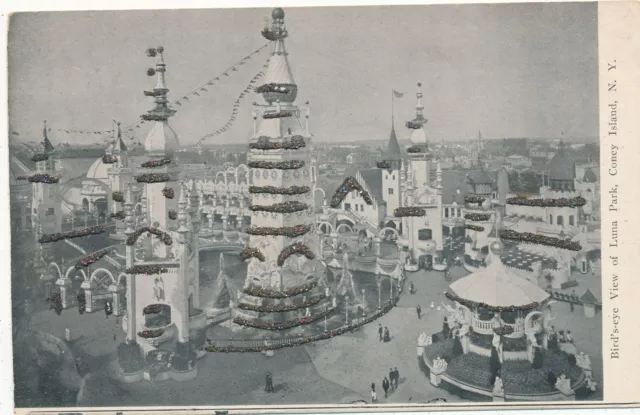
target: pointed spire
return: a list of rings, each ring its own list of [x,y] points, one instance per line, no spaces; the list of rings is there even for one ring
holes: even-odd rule
[[[272,19],[271,26],[262,31],[263,36],[273,43],[271,56],[268,61],[265,77],[265,84],[273,84],[284,89],[280,91],[267,90],[261,93],[263,97],[269,104],[278,99],[285,103],[290,103],[294,102],[297,96],[297,86],[288,61],[288,53],[286,50],[284,41],[288,36],[288,32],[285,26],[284,20],[285,14],[281,8],[275,8],[271,15]]]
[[[43,134],[42,149],[44,153],[49,153],[54,151],[54,148],[48,137],[47,121],[45,120],[43,124]]]
[[[392,117],[392,124],[388,146],[387,151],[386,158],[391,161],[398,161],[402,159],[401,151],[397,137],[393,120],[393,115]]]
[[[165,79],[166,67],[163,57],[164,48],[161,45],[156,48],[151,48],[147,50],[147,55],[151,57],[157,57],[157,61],[154,69],[149,69],[147,74],[151,76],[156,75],[156,85],[153,92],[151,93],[146,92],[145,95],[150,95],[154,97],[155,104],[155,108],[142,116],[142,119],[146,121],[164,121],[175,113],[176,111],[169,108],[168,103],[167,95],[169,91],[167,87]]]
[[[123,141],[122,139],[121,128],[121,123],[114,120],[115,126],[113,139],[114,137],[113,145],[112,145],[114,153],[118,153],[122,152],[127,151],[127,147]]]

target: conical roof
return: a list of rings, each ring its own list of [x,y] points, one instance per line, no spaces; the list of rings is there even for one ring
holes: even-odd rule
[[[500,260],[501,243],[496,241],[491,244],[488,260],[488,266],[477,271],[451,284],[449,288],[455,295],[465,300],[497,307],[523,306],[542,302],[549,298],[549,294],[534,284],[520,277],[513,274],[505,268]]]
[[[401,155],[401,151],[395,130],[395,127],[392,121],[392,126],[389,140],[387,150],[386,158],[389,160],[400,160],[402,156]]]
[[[586,304],[595,304],[599,301],[597,299],[591,291],[592,290],[588,289],[586,291],[580,298],[581,301]]]
[[[575,162],[565,150],[565,146],[563,141],[561,141],[558,150],[549,163],[548,174],[550,180],[574,180],[576,175],[575,172]]]

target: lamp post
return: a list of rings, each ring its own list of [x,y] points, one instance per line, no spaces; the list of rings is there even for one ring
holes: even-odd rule
[[[390,299],[393,298],[393,279],[390,275],[389,280],[390,278]]]
[[[362,299],[362,314],[364,318],[366,305],[365,295],[365,288],[361,289]]]

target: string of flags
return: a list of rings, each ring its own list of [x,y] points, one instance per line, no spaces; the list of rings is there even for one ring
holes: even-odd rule
[[[240,66],[245,64],[257,54],[267,47],[270,44],[268,43],[255,50],[225,70],[220,74],[214,78],[211,79],[197,88],[186,94],[181,98],[174,102],[175,105],[180,106],[190,101],[190,98],[195,97],[199,97],[202,93],[207,92],[209,87],[213,86],[226,76],[227,78],[233,72],[237,72]]]
[[[245,64],[257,54],[266,48],[270,43],[266,43],[243,58],[225,70],[217,76],[211,79],[197,88],[184,95],[173,104],[181,107],[192,98],[198,96],[206,92],[209,92],[209,88],[217,84],[224,77],[229,77],[233,72],[237,72],[240,66]],[[70,129],[58,128],[48,128],[47,132],[54,132],[70,134],[95,135],[102,136],[97,139],[103,139],[103,134],[114,134],[114,129],[94,131]],[[133,141],[135,139],[130,133],[134,132],[144,124],[146,120],[139,120],[121,129],[122,133]],[[12,135],[20,136],[20,132],[12,131]]]
[[[214,137],[222,134],[229,130],[233,125],[236,121],[239,108],[244,97],[248,95],[255,89],[255,85],[258,80],[265,75],[264,68],[268,67],[268,62],[263,65],[263,69],[254,76],[245,87],[234,102],[232,108],[231,114],[228,120],[224,125],[224,126],[212,133],[208,134],[204,136],[198,141],[197,145],[201,145],[206,139]]]

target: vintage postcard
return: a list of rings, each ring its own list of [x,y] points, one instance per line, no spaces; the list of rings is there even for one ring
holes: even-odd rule
[[[6,321],[8,379],[17,413],[166,412],[320,412],[616,405],[632,405],[640,388],[638,284],[633,264],[638,252],[637,161],[640,157],[640,5],[634,1],[608,2],[378,5],[297,7],[293,4],[228,4],[228,8],[190,8],[189,4],[162,2],[137,11],[135,2],[95,11],[89,2],[52,12],[16,7],[5,15],[8,31],[8,145],[1,171],[7,185],[5,267],[12,322]]]

